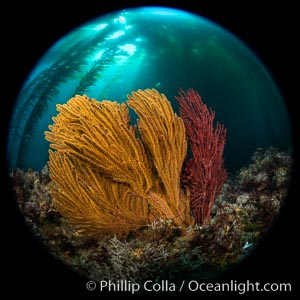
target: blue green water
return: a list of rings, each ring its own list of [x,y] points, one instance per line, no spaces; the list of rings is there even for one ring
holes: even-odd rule
[[[199,16],[179,10],[157,7],[149,7],[123,10],[103,16],[79,27],[62,38],[48,50],[29,75],[20,92],[12,116],[8,141],[8,161],[10,169],[14,167],[41,169],[47,163],[49,143],[44,139],[44,132],[53,122],[51,118],[57,114],[55,104],[63,103],[76,94],[86,94],[99,100],[107,99],[122,102],[126,100],[126,95],[138,89],[155,88],[166,95],[176,111],[178,107],[174,98],[180,87],[184,89],[193,88],[199,92],[205,103],[216,111],[216,119],[227,127],[227,142],[225,146],[225,165],[231,172],[247,164],[254,151],[258,147],[274,146],[282,150],[290,150],[292,146],[291,130],[288,114],[282,97],[273,79],[262,63],[248,47],[225,29]]]

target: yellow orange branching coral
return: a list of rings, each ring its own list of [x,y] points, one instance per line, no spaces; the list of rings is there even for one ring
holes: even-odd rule
[[[128,232],[129,230],[145,226],[154,220],[154,215],[150,216],[147,200],[132,195],[127,185],[118,183],[106,178],[94,169],[86,167],[85,163],[76,159],[72,159],[69,154],[51,151],[49,164],[51,172],[51,177],[54,183],[51,191],[54,203],[58,211],[77,227],[79,233],[83,233],[86,235],[95,236],[112,232],[119,233]]]
[[[151,198],[148,200],[156,206],[164,204],[166,210],[170,210],[174,213],[175,222],[184,223],[188,218],[189,211],[185,210],[189,206],[188,201],[180,192],[180,175],[183,162],[187,152],[187,145],[183,120],[174,113],[170,103],[164,94],[160,94],[156,89],[148,89],[144,91],[140,90],[128,96],[128,105],[136,111],[140,118],[138,122],[138,128],[143,142],[150,154],[154,165],[157,171],[159,178],[162,183],[162,187],[159,192],[164,196],[164,203],[159,203],[154,199]]]
[[[152,177],[151,168],[143,146],[140,140],[136,138],[135,128],[130,126],[128,109],[125,104],[119,104],[115,102],[107,101],[98,102],[94,99],[90,99],[86,96],[77,96],[70,99],[67,104],[61,105],[57,105],[57,110],[61,113],[52,119],[56,123],[48,128],[53,132],[46,132],[46,139],[52,143],[50,146],[54,149],[61,151],[66,151],[76,157],[81,161],[86,162],[87,166],[94,167],[98,169],[103,174],[115,181],[129,184],[133,191],[139,195],[145,195],[152,185]]]
[[[135,126],[130,126],[129,112],[125,103],[120,104],[106,100],[99,102],[86,96],[76,96],[63,105],[57,105],[59,114],[53,118],[54,124],[49,126],[50,131],[45,133],[47,140],[51,142],[51,147],[49,159],[50,175],[53,182],[52,187],[53,200],[59,212],[64,216],[82,232],[92,235],[96,235],[104,232],[117,233],[140,227],[150,223],[157,218],[164,218],[171,219],[177,226],[186,226],[193,223],[190,214],[189,200],[180,189],[179,181],[182,163],[187,151],[183,122],[173,111],[169,102],[166,97],[155,90],[140,90],[128,97],[128,105],[136,110],[140,118],[139,127],[141,139],[137,136]]]

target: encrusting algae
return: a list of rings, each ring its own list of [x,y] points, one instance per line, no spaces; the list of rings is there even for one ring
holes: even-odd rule
[[[105,233],[115,233],[119,234],[148,225],[156,219],[163,218],[170,220],[178,227],[187,227],[195,222],[190,214],[189,198],[180,188],[180,176],[183,162],[187,152],[187,144],[183,120],[174,112],[167,98],[154,89],[134,92],[128,96],[127,104],[121,104],[106,100],[100,102],[94,99],[90,99],[86,96],[76,96],[63,105],[57,105],[58,115],[53,118],[54,124],[49,126],[50,132],[45,132],[46,138],[50,143],[49,158],[50,177],[52,181],[51,192],[55,208],[77,228],[79,233],[91,236],[96,236]],[[136,126],[130,125],[128,106],[135,110],[139,117],[138,125],[139,137]]]
[[[26,172],[20,169],[13,170],[10,174],[11,183],[19,206],[22,211],[29,226],[38,237],[54,256],[82,275],[97,282],[106,278],[113,280],[118,280],[122,278],[143,284],[148,278],[156,278],[157,282],[167,279],[181,284],[182,280],[208,280],[215,279],[228,269],[240,262],[257,248],[261,240],[277,218],[281,207],[288,193],[292,167],[292,157],[286,153],[271,147],[264,149],[257,149],[250,164],[244,167],[238,172],[229,176],[225,183],[219,196],[215,199],[211,215],[211,220],[208,226],[195,225],[180,229],[169,220],[161,218],[156,220],[149,225],[132,231],[124,237],[111,234],[97,240],[91,234],[78,236],[73,227],[54,207],[50,190],[53,194],[53,184],[50,179],[48,165],[38,172],[30,169]]]
[[[57,105],[58,115],[53,118],[54,124],[49,126],[50,131],[46,132],[46,139],[51,142],[48,165],[38,172],[31,169],[26,172],[20,169],[12,170],[10,176],[18,203],[33,231],[41,237],[54,255],[83,275],[97,282],[105,277],[114,280],[124,279],[142,283],[149,278],[154,278],[158,281],[169,279],[179,284],[184,273],[184,279],[208,280],[217,276],[249,255],[274,221],[287,194],[291,175],[292,157],[274,148],[258,149],[253,156],[251,164],[242,168],[238,173],[227,177],[227,172],[223,165],[223,153],[226,131],[222,124],[213,125],[214,111],[206,107],[196,91],[179,92],[179,116],[174,112],[167,98],[153,89],[134,91],[123,104],[106,100],[100,101],[83,96],[76,96],[63,105]],[[136,125],[130,125],[129,108],[133,109],[139,117]]]

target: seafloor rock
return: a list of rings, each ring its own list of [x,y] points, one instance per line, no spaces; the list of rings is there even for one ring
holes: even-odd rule
[[[182,273],[187,278],[209,279],[214,278],[229,267],[239,262],[257,246],[261,237],[266,233],[279,213],[280,207],[287,195],[289,186],[292,161],[290,156],[273,148],[265,149],[259,149],[255,152],[250,165],[240,170],[235,176],[231,175],[223,187],[221,194],[215,201],[211,216],[210,225],[189,227],[186,231],[176,226],[169,220],[158,220],[141,229],[132,231],[125,237],[108,236],[99,240],[78,236],[75,231],[53,206],[50,193],[50,180],[47,166],[40,171],[30,169],[26,172],[19,169],[13,170],[10,174],[13,190],[20,208],[24,214],[26,221],[36,235],[40,238],[51,253],[80,274],[95,280],[108,279],[117,280],[121,278],[137,282],[150,278],[156,278],[156,280],[169,279],[175,282],[181,279]]]

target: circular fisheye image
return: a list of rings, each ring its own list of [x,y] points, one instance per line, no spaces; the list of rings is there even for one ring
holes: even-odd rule
[[[207,280],[216,278],[250,255],[273,224],[288,193],[291,174],[293,145],[290,121],[284,100],[272,76],[257,56],[241,41],[226,29],[203,17],[183,10],[164,7],[141,7],[121,10],[104,15],[80,26],[56,42],[35,65],[19,92],[11,118],[7,146],[8,171],[14,195],[28,225],[53,256],[81,275],[97,283],[105,279],[141,284],[152,278],[152,285],[169,280],[175,290],[182,278]]]

